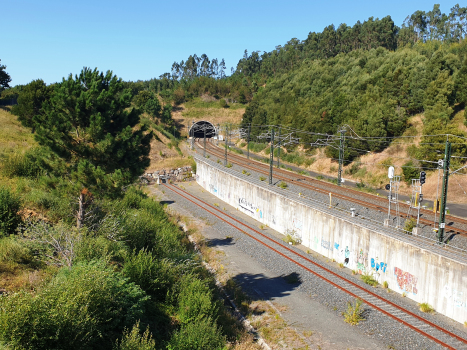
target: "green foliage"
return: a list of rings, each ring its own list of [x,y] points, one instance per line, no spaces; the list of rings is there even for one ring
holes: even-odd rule
[[[25,151],[24,153],[20,153],[19,151],[13,152],[6,156],[3,162],[2,173],[6,176],[11,178],[14,177],[21,177],[36,178],[45,172],[51,175],[62,175],[64,168],[64,164],[52,153],[43,147],[37,147]]]
[[[143,316],[147,306],[148,298],[140,288],[131,283],[127,282],[121,274],[114,272],[102,262],[94,262],[86,264],[81,264],[69,269],[62,269],[54,279],[34,296],[26,293],[19,293],[0,298],[0,339],[16,348],[27,349],[68,349],[72,348],[89,349],[99,348],[110,349],[115,342],[116,332],[122,333],[125,327],[130,327]]]
[[[219,104],[221,108],[227,108],[229,107],[225,99],[223,98],[222,97],[219,101]]]
[[[209,285],[205,280],[202,280],[196,275],[189,274],[182,277],[178,287],[178,298],[176,314],[180,323],[184,325],[196,323],[204,319],[216,319],[219,312],[220,304],[215,300]]]
[[[420,303],[419,306],[420,311],[424,312],[425,313],[434,313],[435,311],[433,307],[430,304],[426,303]]]
[[[250,142],[249,148],[251,152],[253,152],[258,153],[262,151],[267,147],[268,147],[268,144],[264,143],[260,143]]]
[[[185,91],[180,87],[176,88],[173,93],[173,98],[175,105],[178,105],[186,101]]]
[[[409,218],[411,219],[406,220],[404,224],[403,230],[408,232],[411,233],[412,233],[413,229],[416,227],[417,223],[415,219],[413,218]]]
[[[0,263],[27,264],[32,263],[34,258],[33,251],[29,249],[23,244],[17,236],[10,236],[6,237],[0,238]]]
[[[155,297],[156,300],[163,301],[170,287],[174,282],[179,271],[169,260],[156,258],[152,253],[142,250],[136,254],[130,255],[125,262],[122,273],[132,282],[138,285],[150,295]]]
[[[217,327],[215,322],[208,318],[182,325],[179,331],[174,334],[167,347],[168,350],[203,350],[207,349],[218,350],[224,349],[225,339],[221,334],[221,330]]]
[[[279,187],[283,189],[286,189],[288,186],[286,182],[282,181],[278,184],[278,188]]]
[[[419,178],[420,169],[414,165],[413,161],[409,161],[404,164],[402,169],[404,177],[404,181],[409,185],[411,184],[412,179],[416,179]]]
[[[9,74],[5,71],[6,67],[5,65],[1,65],[0,63],[0,92],[6,88],[10,87],[9,86],[9,82],[11,82],[11,78]],[[1,63],[1,59],[0,61]]]
[[[135,128],[139,120],[137,111],[130,108],[131,91],[124,89],[123,82],[109,71],[105,74],[85,67],[75,78],[71,75],[55,86],[54,94],[43,107],[43,114],[35,116],[34,120],[37,125],[36,139],[40,144],[45,146],[68,163],[68,171],[78,188],[86,187],[93,191],[107,192],[107,194],[118,193],[123,185],[130,183],[143,172],[149,163],[149,145],[152,135],[145,132],[143,128]]]
[[[156,342],[152,339],[152,335],[147,327],[143,334],[140,334],[139,320],[133,327],[129,332],[127,328],[124,332],[123,336],[119,343],[117,340],[116,346],[112,349],[117,350],[156,350]]]
[[[372,275],[368,274],[365,274],[361,275],[361,280],[362,278],[363,282],[369,285],[374,287],[378,285],[378,282],[374,279]]]
[[[28,84],[23,87],[18,96],[17,105],[13,106],[12,111],[13,114],[18,116],[18,120],[22,123],[23,126],[32,128],[33,133],[35,129],[34,116],[38,115],[42,113],[42,107],[45,101],[49,99],[53,90],[52,86],[47,86],[43,80],[37,79]]]
[[[344,319],[344,321],[352,325],[358,325],[361,321],[365,320],[362,316],[364,310],[362,308],[362,301],[358,298],[355,303],[355,305],[352,305],[350,301],[347,304],[347,310],[343,313]]]
[[[20,199],[7,188],[5,187],[0,187],[0,237],[9,235],[15,233],[17,227],[21,221],[21,217],[17,214],[21,207]]]

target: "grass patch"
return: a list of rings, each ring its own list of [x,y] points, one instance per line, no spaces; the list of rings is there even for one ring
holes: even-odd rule
[[[279,183],[278,186],[279,187],[283,189],[286,189],[288,186],[286,182],[283,181]]]
[[[425,313],[431,313],[431,314],[435,312],[434,308],[430,305],[427,303],[421,303],[418,305],[420,310],[421,311]]]
[[[233,164],[232,166],[232,163],[228,162],[226,166],[228,168],[232,168]]]
[[[259,177],[260,181],[262,181],[266,180],[266,177],[262,176]]]
[[[378,284],[377,280],[374,279],[373,276],[372,276],[368,274],[364,274],[360,276],[362,277],[360,278],[364,281],[363,282],[371,286],[376,287]]]

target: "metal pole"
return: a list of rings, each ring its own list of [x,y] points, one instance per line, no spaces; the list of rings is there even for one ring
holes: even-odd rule
[[[225,142],[225,153],[224,166],[227,166],[227,154],[228,142],[227,138],[228,132],[228,125],[226,125]]]
[[[341,186],[342,178],[342,167],[344,155],[344,135],[345,129],[341,129],[340,132],[340,137],[339,154],[339,158],[338,177],[338,186]]]
[[[192,127],[190,131],[193,131],[192,133],[190,132],[189,131],[189,135],[190,133],[192,134],[191,137],[191,149],[194,150],[194,130],[193,129],[194,125],[194,121],[192,121]]]
[[[251,122],[248,127],[247,142],[247,159],[249,159],[249,146],[250,138],[251,126]]]
[[[271,186],[273,179],[272,180],[273,169],[273,161],[274,143],[274,130],[273,128],[271,132],[271,136],[270,161],[270,168],[269,179],[269,183]]]
[[[443,177],[443,184],[441,197],[439,222],[438,239],[439,243],[442,243],[444,241],[445,221],[445,217],[446,213],[445,212],[447,196],[448,185],[449,169],[451,153],[451,143],[446,140],[445,153],[443,168],[444,172]]]
[[[388,196],[389,201],[388,206],[388,217],[389,221],[391,217],[390,211],[391,211],[392,192],[392,186],[393,182],[391,178],[390,180],[389,197]]]
[[[278,149],[277,164],[277,168],[280,168],[280,159],[281,143],[281,127],[279,127],[278,142]]]
[[[204,126],[204,139],[203,150],[204,148],[203,155],[205,159],[206,157],[206,126]]]

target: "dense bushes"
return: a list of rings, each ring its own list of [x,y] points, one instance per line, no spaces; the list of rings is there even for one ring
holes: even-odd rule
[[[21,219],[18,213],[20,209],[20,199],[7,188],[3,187],[0,187],[0,237],[15,233],[15,231],[21,220]]]
[[[119,273],[115,272],[102,261],[76,265],[70,269],[66,268],[61,270],[51,282],[35,296],[25,293],[19,293],[0,298],[0,337],[14,347],[21,349],[93,349],[97,348],[110,349],[118,335],[122,333],[125,327],[130,327],[145,314],[148,298],[140,288],[134,284],[129,282]]]
[[[24,228],[21,235],[13,240],[6,238],[0,240],[0,253],[7,249],[12,251],[4,259],[26,264],[35,257],[38,267],[42,263],[63,266],[51,280],[38,287],[34,295],[23,292],[0,297],[0,343],[19,349],[60,349],[69,348],[92,349],[164,349],[220,349],[224,347],[225,337],[218,323],[221,306],[217,294],[213,292],[214,284],[211,277],[198,263],[189,249],[188,242],[181,230],[170,221],[160,204],[149,198],[139,190],[129,187],[121,201],[102,200],[94,205],[94,219],[87,221],[83,228],[77,229],[64,222],[53,225],[42,223],[31,223]]]

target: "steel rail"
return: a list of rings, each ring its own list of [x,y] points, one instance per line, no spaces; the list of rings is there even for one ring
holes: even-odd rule
[[[342,281],[349,284],[353,287],[393,307],[423,323],[467,345],[467,340],[406,309],[394,303],[348,279],[304,256],[292,249],[286,246],[281,244],[270,237],[264,234],[235,218],[212,206],[208,203],[192,195],[186,191],[173,185],[165,185],[171,190],[192,203],[202,208],[209,213],[243,233],[288,260],[307,271],[326,281],[335,287],[356,298],[360,299],[368,305],[375,309],[399,322],[441,345],[449,349],[457,349],[426,332],[420,329],[399,317],[394,315],[378,306],[374,303],[354,293],[317,272],[307,267],[264,242],[258,238],[248,233],[232,223],[223,218],[207,208],[208,207],[235,222],[245,227],[282,248],[290,252],[311,264],[321,269]],[[202,206],[189,198],[193,198],[202,203]]]

